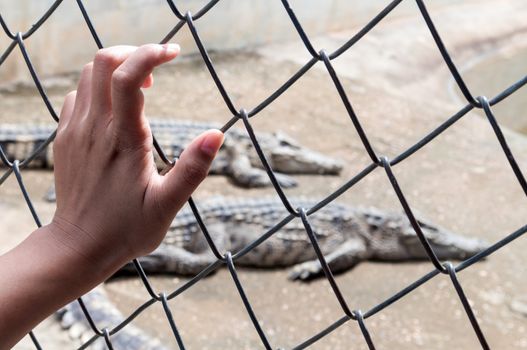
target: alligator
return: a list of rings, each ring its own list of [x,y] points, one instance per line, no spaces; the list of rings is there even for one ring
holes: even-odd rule
[[[357,208],[335,203],[331,203],[308,217],[314,233],[329,266],[334,273],[341,273],[366,260],[402,261],[427,259],[427,255],[407,217],[401,214],[386,212],[373,208]],[[220,253],[229,251],[235,254],[289,215],[279,198],[239,199],[229,199],[222,197],[213,197],[199,203],[198,208],[202,219]],[[154,252],[138,259],[147,274],[172,274],[194,276],[217,260],[209,246],[192,211],[188,208],[183,208],[174,219],[164,240]],[[266,240],[235,261],[236,266],[271,268],[292,266],[288,277],[293,280],[307,281],[323,275],[323,271],[301,219],[295,218]],[[465,237],[451,232],[420,217],[418,223],[439,259],[462,260],[480,252],[490,245],[477,238]],[[78,322],[92,336],[77,303],[71,303],[63,310],[61,316],[66,328]],[[116,310],[104,301],[104,294],[98,292],[97,297],[91,297],[92,301],[103,300],[87,306],[89,310],[99,314],[98,319],[115,319]],[[141,349],[159,349],[156,341],[144,344],[144,335],[138,336],[135,330],[129,334],[120,336],[126,344],[143,344]],[[291,200],[295,207],[312,208],[316,201],[299,198]],[[117,274],[135,273],[134,265],[130,263],[123,267]],[[130,345],[120,345],[117,337],[113,348],[133,349]],[[105,317],[106,312],[111,316]]]
[[[305,174],[338,175],[343,167],[341,162],[301,146],[289,136],[281,132],[257,134],[258,141],[281,186],[286,188],[295,186],[297,182],[291,177],[284,174]],[[238,128],[231,128],[226,134],[224,143],[211,167],[210,173],[226,175],[236,184],[246,187],[261,187],[271,185],[270,179],[265,171],[259,158],[246,131]],[[20,124],[2,124],[0,128],[0,146],[8,158],[12,160],[16,159],[23,160],[33,153],[49,136],[56,129],[56,125]],[[211,123],[162,119],[149,119],[151,129],[161,147],[169,159],[177,158],[187,144],[198,135],[206,130],[222,126]],[[28,165],[32,167],[53,168],[53,160],[52,147],[49,146],[42,152]],[[166,166],[156,154],[155,159],[158,168],[162,170]]]

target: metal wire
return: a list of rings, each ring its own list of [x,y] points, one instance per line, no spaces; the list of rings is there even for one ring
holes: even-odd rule
[[[491,99],[484,96],[474,97],[465,83],[439,34],[423,1],[416,0],[420,15],[424,20],[439,51],[468,104],[416,143],[390,160],[374,151],[331,62],[349,49],[360,40],[403,1],[397,0],[391,2],[343,45],[330,54],[322,49],[318,51],[314,48],[289,2],[285,0],[280,0],[300,38],[312,58],[304,65],[279,88],[252,109],[238,108],[230,97],[214,67],[213,63],[194,23],[209,12],[220,0],[209,1],[195,15],[180,10],[173,0],[167,0],[167,10],[175,15],[175,26],[159,41],[166,44],[184,25],[188,27],[211,77],[231,114],[221,129],[225,132],[236,123],[241,120],[278,195],[289,213],[271,228],[234,255],[229,252],[220,252],[213,241],[193,199],[189,199],[189,204],[208,243],[217,260],[170,294],[155,291],[139,262],[135,259],[133,263],[150,297],[119,324],[110,329],[99,329],[81,299],[79,303],[94,334],[78,349],[84,349],[98,339],[103,338],[108,348],[112,349],[111,337],[121,330],[140,314],[155,303],[160,302],[179,348],[184,349],[184,342],[177,329],[168,302],[193,286],[206,276],[223,265],[227,266],[235,286],[264,347],[268,350],[272,348],[244,290],[235,268],[236,261],[268,239],[290,221],[300,218],[315,251],[325,275],[342,309],[343,316],[319,332],[297,345],[293,349],[305,349],[351,320],[357,321],[368,349],[376,349],[366,325],[365,320],[383,310],[440,274],[448,274],[483,350],[490,349],[456,274],[474,264],[525,234],[527,224],[478,254],[454,266],[449,262],[440,261],[424,235],[400,186],[392,168],[414,154],[461,119],[474,108],[482,108],[523,191],[527,196],[527,183],[509,147],[491,108],[517,91],[527,83],[527,75]],[[309,216],[324,207],[362,180],[378,167],[382,167],[432,264],[433,270],[418,279],[364,313],[359,310],[351,311],[334,278],[333,274],[320,249],[309,220]],[[356,131],[370,159],[371,163],[336,190],[311,208],[294,209],[277,181],[273,170],[265,158],[249,120],[268,106],[319,62],[323,62],[351,120],[351,125]],[[13,33],[0,13],[0,25],[11,42],[0,56],[0,66],[18,45],[36,87],[52,118],[58,122],[58,117],[53,108],[40,81],[24,42],[36,32],[61,4],[63,0],[57,0],[50,7],[26,32]],[[26,159],[9,160],[0,146],[0,160],[8,169],[0,178],[0,185],[14,172],[21,191],[37,226],[42,225],[24,185],[21,170],[49,145],[55,137],[55,132]],[[76,1],[97,48],[103,48],[103,44],[82,1]],[[154,137],[155,150],[169,168],[174,162],[168,159]],[[36,349],[43,349],[32,331],[30,337]]]

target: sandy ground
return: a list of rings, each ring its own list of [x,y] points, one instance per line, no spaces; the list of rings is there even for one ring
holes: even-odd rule
[[[384,22],[334,63],[355,110],[378,153],[393,158],[462,107],[458,100],[452,98],[450,76],[421,18],[417,15]],[[487,122],[475,110],[420,151],[393,169],[410,204],[417,212],[452,230],[495,242],[525,224],[527,202]],[[300,185],[286,193],[323,198],[370,163],[323,64],[319,63],[282,96],[252,120],[254,127],[261,131],[283,130],[305,145],[346,161],[346,168],[339,177],[298,176]],[[441,275],[365,322],[378,349],[479,349],[479,345],[448,276]],[[291,348],[340,318],[342,313],[325,280],[305,284],[288,282],[287,271],[238,269],[240,277],[257,315],[273,347]],[[492,349],[527,349],[527,318],[511,311],[510,302],[526,295],[527,241],[522,237],[458,275]],[[176,322],[189,349],[256,349],[262,346],[227,271],[222,270],[170,302]],[[520,1],[471,2],[461,6],[438,8],[431,13],[447,46],[460,66],[485,53],[519,49],[527,44],[527,5]],[[270,94],[310,58],[299,42],[261,48],[256,52],[239,52],[213,56],[214,63],[225,86],[237,107],[250,109]],[[231,117],[201,60],[185,60],[157,70],[155,87],[146,92],[147,115],[161,117],[224,122]],[[336,278],[351,308],[367,310],[433,269],[428,262],[394,264],[367,262]],[[13,176],[0,189],[0,250],[5,251],[33,229],[34,225]],[[383,170],[379,168],[339,198],[342,203],[368,205],[394,210],[400,206]],[[45,107],[32,89],[17,89],[15,93],[3,90],[0,101],[1,121],[30,121],[47,119]],[[111,297],[127,315],[148,297],[136,278],[107,282]],[[357,324],[349,322],[315,344],[312,349],[367,349]],[[52,179],[52,174],[45,171],[24,171],[24,178],[37,210],[45,222],[51,217],[54,207],[41,199]],[[159,304],[142,313],[134,322],[176,349],[176,344]],[[196,200],[214,194],[257,196],[272,193],[270,189],[246,190],[234,187],[223,177],[209,177],[195,196]],[[72,348],[72,344],[54,321],[48,320],[35,330],[45,349]],[[506,137],[523,171],[527,172],[527,138],[506,130]],[[65,77],[54,81],[48,92],[55,107],[59,109],[65,92],[74,87],[75,78]],[[332,50],[353,36],[352,32],[331,34],[314,40],[315,47]],[[173,291],[186,279],[168,276],[151,278],[157,291]],[[26,338],[16,349],[32,349]]]

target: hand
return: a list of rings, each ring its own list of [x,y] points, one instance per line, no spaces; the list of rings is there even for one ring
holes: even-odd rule
[[[223,140],[223,134],[217,130],[211,130],[198,137],[187,147],[174,167],[164,176],[157,173],[153,160],[151,131],[144,115],[144,98],[140,88],[152,86],[153,81],[151,73],[155,67],[176,57],[179,52],[179,45],[150,45],[140,47],[120,46],[99,50],[93,62],[85,66],[81,74],[78,90],[67,95],[61,114],[54,149],[57,208],[54,218],[49,227],[52,236],[66,249],[81,255],[101,268],[115,270],[134,257],[147,254],[155,249],[163,239],[171,220],[207,174],[210,165]]]
[[[164,176],[158,174],[153,163],[151,132],[144,116],[142,87],[150,87],[153,82],[151,74],[155,67],[176,57],[179,51],[178,45],[146,45],[139,48],[126,46],[114,47],[99,51],[94,60],[83,69],[77,91],[67,95],[61,114],[54,149],[57,210],[51,223],[35,231],[16,247],[0,257],[0,300],[5,301],[0,304],[0,349],[10,348],[33,327],[55,310],[85,293],[107,278],[130,259],[150,252],[161,242],[173,217],[206,175],[213,159],[223,140],[223,134],[217,130],[207,132],[198,137],[187,147],[174,167]]]

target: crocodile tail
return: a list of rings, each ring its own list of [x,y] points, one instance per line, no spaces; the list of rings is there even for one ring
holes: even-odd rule
[[[115,306],[111,303],[102,287],[97,287],[82,297],[82,299],[94,322],[100,330],[107,327],[110,330],[124,320],[125,318]],[[91,328],[78,302],[74,301],[57,311],[56,315],[60,322],[63,329],[68,330],[70,338],[79,343],[79,345],[88,342],[95,334]],[[167,350],[159,340],[148,335],[143,331],[132,324],[128,324],[114,335],[110,336],[110,340],[115,350]],[[94,350],[104,350],[107,348],[104,338],[99,338],[90,345],[89,349]]]

